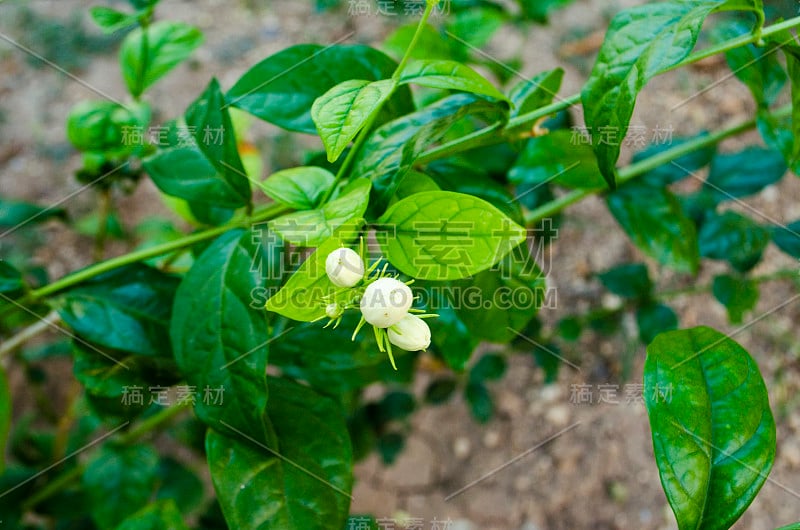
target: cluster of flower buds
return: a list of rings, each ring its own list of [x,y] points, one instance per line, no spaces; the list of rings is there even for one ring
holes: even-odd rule
[[[353,341],[361,328],[367,324],[371,325],[380,351],[388,353],[392,365],[396,369],[394,358],[392,354],[392,345],[408,351],[416,351],[428,349],[431,341],[431,330],[422,318],[437,316],[425,314],[422,310],[412,308],[413,295],[409,285],[386,273],[387,265],[378,270],[380,259],[367,269],[363,251],[361,255],[350,248],[339,248],[330,253],[326,259],[326,273],[331,282],[338,287],[356,292],[357,306],[361,312],[361,319],[353,334]],[[325,309],[330,324],[338,325],[345,311],[356,305],[330,301]],[[342,298],[334,295],[335,301]]]

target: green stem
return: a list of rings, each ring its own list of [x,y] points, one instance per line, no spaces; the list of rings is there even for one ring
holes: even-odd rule
[[[112,192],[110,187],[103,187],[99,192],[98,200],[99,204],[98,211],[98,222],[97,231],[95,238],[93,252],[93,257],[94,261],[98,261],[102,260],[105,252],[105,244],[107,236],[109,218],[111,214],[113,206],[112,197]]]
[[[757,120],[752,119],[727,129],[721,130],[705,136],[698,137],[623,168],[618,171],[618,184],[621,185],[634,179],[658,167],[678,159],[683,156],[702,148],[715,145],[723,140],[754,128]],[[529,212],[525,216],[526,224],[531,224],[554,215],[568,207],[594,194],[598,190],[574,190],[544,205]],[[777,118],[783,117],[791,113],[791,107],[783,107],[772,114]]]
[[[434,8],[438,3],[438,1],[432,1],[428,0],[426,3],[426,8],[418,24],[415,32],[398,66],[393,74],[392,79],[399,80],[399,79],[417,44],[424,30],[428,20]]]
[[[189,407],[190,403],[186,402],[166,408],[147,418],[126,432],[112,438],[117,443],[126,445],[136,442],[145,435],[169,421]],[[56,494],[82,476],[85,465],[78,463],[67,471],[61,474],[28,498],[21,506],[23,512],[31,510],[38,504]]]
[[[30,292],[29,298],[38,298],[48,296],[101,274],[123,266],[163,255],[215,237],[235,228],[240,228],[271,219],[289,211],[286,207],[276,204],[272,204],[254,213],[252,217],[205,230],[170,242],[137,251],[101,262],[70,274],[50,284]]]

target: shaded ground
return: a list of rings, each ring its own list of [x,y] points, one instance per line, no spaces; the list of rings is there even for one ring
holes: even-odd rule
[[[624,335],[612,340],[589,334],[565,351],[581,370],[562,369],[558,382],[545,386],[530,357],[515,357],[504,380],[492,387],[500,413],[486,426],[476,425],[460,400],[417,413],[407,449],[393,467],[383,468],[374,455],[358,466],[353,510],[390,518],[415,517],[430,523],[450,519],[453,529],[675,529],[654,465],[646,414],[640,402],[626,403],[625,386],[640,383],[643,348],[636,344],[631,324]],[[278,1],[257,9],[260,2],[164,1],[159,16],[184,20],[200,26],[208,39],[193,61],[158,84],[150,96],[165,118],[179,114],[214,75],[228,88],[248,66],[284,47],[301,42],[332,42],[354,32],[347,42],[378,43],[396,20],[347,16],[347,1],[335,17],[315,15],[309,2]],[[63,122],[73,103],[96,95],[50,68],[36,68],[26,55],[3,42],[0,46],[0,191],[3,196],[52,204],[75,192],[63,205],[77,218],[94,208],[91,192],[80,193],[72,174],[80,162],[65,140]],[[761,530],[800,520],[800,450],[798,400],[798,304],[792,304],[735,335],[756,359],[766,378],[778,426],[778,453],[771,479],[735,528]],[[589,274],[626,260],[641,259],[597,198],[572,207],[550,252],[554,265],[548,280],[558,289],[558,308],[542,312],[545,322],[596,305],[603,292]],[[642,96],[632,123],[648,128],[671,127],[679,135],[731,125],[753,114],[748,92],[733,79],[724,81],[672,112],[671,107],[728,75],[723,62],[711,59],[691,72],[679,71],[656,79]],[[527,75],[562,64],[568,69],[562,94],[578,91],[591,63],[591,55],[560,58],[557,53],[591,52],[608,14],[631,2],[580,1],[553,17],[552,28],[506,28],[485,49],[499,59],[521,54],[525,60],[521,72]],[[33,256],[55,278],[89,263],[90,240],[51,223],[43,235],[47,243]],[[785,222],[800,217],[800,181],[790,178],[747,202],[762,215]],[[672,299],[684,327],[703,324],[730,331],[723,309],[705,296]],[[253,132],[267,164],[282,166],[299,163],[296,140],[263,123]],[[116,95],[124,94],[114,54],[98,54],[78,72],[81,78],[100,91]],[[124,224],[131,227],[151,215],[167,216],[151,184],[144,182],[132,196],[118,198]],[[574,404],[569,397],[577,384],[618,385],[618,404]],[[50,41],[19,30],[19,2],[0,4],[0,31],[33,47]],[[74,10],[87,8],[96,2],[38,0],[26,3],[33,12],[62,21],[74,20]],[[755,317],[768,313],[797,292],[789,283],[764,284]],[[757,273],[792,266],[791,261],[771,247]],[[445,498],[521,454],[526,456],[451,499]],[[663,287],[681,287],[670,273],[651,268]],[[26,246],[24,238],[0,242],[0,254]],[[754,133],[722,144],[726,150],[758,140]],[[720,267],[708,266],[697,282],[705,285]],[[623,358],[633,358],[630,379],[623,379]],[[115,242],[108,254],[127,251],[127,243]],[[563,434],[535,450],[539,444],[567,428]]]

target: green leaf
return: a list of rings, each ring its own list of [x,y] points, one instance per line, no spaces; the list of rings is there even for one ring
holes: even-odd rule
[[[175,358],[188,384],[205,393],[205,388],[222,389],[220,400],[196,399],[195,411],[200,419],[217,429],[221,419],[241,430],[258,433],[267,400],[265,374],[270,336],[267,330],[265,314],[255,306],[254,293],[263,286],[264,279],[258,266],[261,251],[254,245],[250,231],[234,230],[221,235],[198,257],[178,288],[175,298],[170,333]]]
[[[287,130],[315,134],[317,130],[311,116],[310,110],[315,100],[340,83],[354,79],[373,81],[390,78],[397,66],[395,62],[378,50],[362,45],[339,45],[325,47],[313,44],[303,44],[288,48],[265,59],[247,71],[227,93],[227,98],[231,105]],[[397,91],[388,101],[378,119],[380,124],[393,117],[404,115],[414,109],[410,91],[406,88]]]
[[[156,499],[173,503],[180,509],[180,513],[188,514],[200,506],[204,499],[203,484],[194,472],[172,457],[161,458],[159,465],[159,485],[156,494]]]
[[[0,476],[5,472],[5,463],[6,447],[10,431],[12,412],[12,400],[7,376],[4,368],[0,367]]]
[[[654,187],[639,183],[629,183],[607,196],[607,204],[612,214],[637,247],[643,252],[660,263],[681,272],[697,273],[699,262],[697,233],[693,222],[687,218],[675,196],[668,189]]]
[[[644,373],[644,397],[650,420],[656,461],[664,490],[682,530],[725,530],[740,517],[766,480],[775,458],[776,428],[769,406],[767,391],[757,365],[746,351],[733,340],[710,328],[699,327],[662,334],[648,347]]]
[[[509,92],[508,98],[511,102],[513,107],[509,116],[513,118],[533,111],[550,104],[557,95],[562,83],[564,72],[563,68],[555,68],[555,69],[539,73],[529,80],[522,81],[513,87]]]
[[[474,337],[494,342],[506,343],[511,341],[535,316],[545,300],[546,292],[545,278],[531,255],[526,245],[519,245],[510,251],[496,266],[477,274],[473,277],[453,284],[453,292],[459,295],[457,299],[453,301],[457,314]],[[438,308],[432,308],[433,312],[438,312]]]
[[[593,145],[601,172],[609,186],[614,188],[616,177],[616,164],[621,147],[619,142],[605,141],[601,132],[605,128],[614,132],[619,139],[624,138],[638,94],[653,76],[676,65],[688,56],[695,44],[706,16],[716,9],[726,4],[727,0],[685,0],[678,2],[656,2],[623,10],[613,18],[589,79],[582,90],[581,96],[585,114],[585,122],[592,132]]]
[[[778,530],[800,530],[800,522],[796,522],[798,523],[789,524],[791,525],[781,526],[782,527],[775,529]]]
[[[730,322],[733,324],[740,324],[745,313],[751,310],[755,307],[759,297],[759,288],[757,282],[744,277],[736,277],[729,275],[719,275],[714,278],[712,286],[712,292],[715,298],[726,308]]]
[[[777,151],[756,147],[749,147],[739,152],[731,154],[719,154],[713,159],[708,177],[704,183],[704,188],[719,202],[740,198],[760,192],[763,188],[778,182],[783,176],[787,168],[783,158]]]
[[[562,8],[572,2],[574,0],[517,0],[521,7],[524,16],[540,23],[546,23],[548,19],[548,15],[553,11]]]
[[[124,520],[115,530],[188,530],[189,527],[186,525],[175,503],[170,498],[153,503],[140,510],[133,515]]]
[[[146,505],[155,488],[157,479],[158,455],[151,447],[146,445],[120,446],[104,444],[89,462],[83,474],[83,483],[91,501],[93,521],[101,528],[113,528],[125,519]]]
[[[479,382],[469,382],[465,389],[464,395],[472,415],[475,420],[481,423],[487,423],[491,418],[494,411],[494,407],[492,399],[486,386]]]
[[[361,530],[383,530],[381,528],[373,516],[367,515],[354,515],[348,518],[346,529]]]
[[[446,36],[451,38],[454,42],[466,48],[465,44],[456,40],[465,41],[473,49],[480,48],[487,44],[492,37],[503,24],[508,17],[502,8],[488,3],[485,7],[481,5],[471,6],[467,9],[457,11],[446,18]],[[434,57],[423,53],[417,53],[412,57],[430,59]],[[458,59],[456,56],[448,58]],[[420,52],[416,47],[414,51]],[[417,46],[421,45],[418,40]]]
[[[800,220],[797,220],[783,227],[781,226],[771,226],[770,231],[771,237],[774,243],[785,253],[795,258],[800,259]]]
[[[144,146],[144,138],[137,140],[131,132],[142,132],[150,120],[150,107],[143,103],[124,106],[114,102],[103,100],[98,101],[88,100],[79,103],[72,107],[67,118],[66,127],[68,140],[80,151],[90,153],[98,153],[116,156],[141,151]]]
[[[55,218],[63,220],[67,219],[67,214],[64,209],[51,207],[46,207],[20,201],[15,201],[0,199],[0,228],[14,229],[30,222],[39,223]]]
[[[660,333],[674,330],[678,328],[678,318],[674,311],[666,305],[654,303],[644,305],[637,310],[636,315],[636,320],[639,331],[639,337],[642,343],[646,345],[651,343]]]
[[[481,357],[471,370],[469,375],[470,381],[478,382],[498,380],[505,374],[507,366],[506,360],[503,356],[496,354],[488,354]]]
[[[0,293],[7,294],[20,292],[26,286],[21,272],[4,260],[0,260]]]
[[[399,80],[400,84],[407,84],[411,83],[431,88],[462,91],[508,101],[505,95],[496,88],[487,80],[471,68],[456,61],[444,60],[417,60],[409,63],[402,72]]]
[[[212,480],[228,525],[241,530],[277,530],[302,529],[341,530],[347,521],[352,483],[352,451],[343,412],[334,402],[301,385],[283,379],[269,378],[271,396],[268,406],[268,417],[277,439],[271,444],[259,439],[247,439],[241,436],[231,438],[210,429],[206,438],[206,449]],[[309,500],[313,500],[313,510],[309,504]]]
[[[377,217],[385,209],[403,178],[416,160],[426,148],[440,139],[452,125],[468,115],[476,116],[489,115],[495,118],[504,116],[504,110],[496,104],[470,94],[456,94],[443,99],[416,112],[395,120],[377,129],[365,143],[353,168],[352,174],[371,179],[373,183],[373,194],[370,211]]]
[[[317,207],[327,190],[333,185],[335,178],[331,171],[315,166],[302,166],[279,171],[271,175],[265,180],[259,184],[264,193],[277,202],[295,210],[309,210]]]
[[[416,38],[416,43],[411,52],[410,59],[434,59],[467,61],[469,53],[469,48],[454,38],[428,24],[424,25],[421,31],[417,36],[417,23],[402,25],[388,35],[382,44],[382,48],[400,60],[409,48],[412,40]],[[465,35],[458,35],[457,31],[449,30],[461,38],[466,39]],[[485,29],[486,25],[482,24],[481,30]],[[476,11],[474,7],[469,11]],[[474,30],[471,34],[475,34]]]
[[[727,211],[721,214],[711,216],[705,220],[699,232],[698,236],[700,255],[708,258],[728,261],[735,270],[741,272],[746,272],[753,268],[761,259],[763,252],[770,240],[770,234],[768,230],[747,217],[732,211]]]
[[[392,94],[396,86],[396,81],[388,79],[373,82],[353,79],[336,85],[314,101],[311,110],[311,115],[328,154],[328,162],[335,162],[351,142],[366,124],[369,118]]]
[[[203,36],[199,29],[184,23],[169,21],[158,21],[145,28],[137,28],[127,35],[122,44],[120,51],[120,63],[124,79],[131,94],[135,97],[140,96],[144,91],[176,66],[185,60],[203,42]]]
[[[328,302],[324,298],[340,289],[335,287],[328,277],[325,270],[325,261],[330,252],[343,246],[348,246],[358,238],[360,228],[364,221],[359,219],[344,224],[335,231],[332,237],[320,245],[317,249],[291,276],[283,287],[266,301],[266,309],[280,314],[291,319],[301,321],[312,321],[325,316],[325,308]]]
[[[52,300],[62,319],[81,337],[96,344],[118,350],[142,355],[171,357],[168,329],[173,299],[179,282],[177,278],[165,274],[156,269],[140,264],[134,264],[105,273],[79,285]]]
[[[577,341],[580,337],[583,330],[583,326],[580,319],[577,317],[565,317],[559,320],[556,328],[559,336],[566,341],[571,342]]]
[[[382,424],[405,419],[416,409],[416,403],[413,395],[403,391],[392,391],[385,395],[378,404],[378,419]]]
[[[268,226],[286,241],[300,246],[309,247],[317,246],[329,238],[337,228],[345,223],[354,219],[362,218],[367,208],[371,184],[369,180],[360,178],[349,183],[342,191],[341,196],[327,203],[319,209],[291,213],[270,221]]]
[[[653,285],[648,273],[647,267],[642,263],[631,263],[617,266],[603,273],[598,274],[598,278],[605,288],[614,293],[624,298],[637,299],[643,299],[648,297],[652,294]]]
[[[726,52],[725,57],[730,69],[737,78],[748,87],[759,107],[767,108],[774,103],[786,82],[787,76],[777,56],[778,44],[774,42],[769,42],[765,45],[759,46],[751,44],[740,46]],[[718,43],[752,33],[750,27],[741,20],[728,20],[716,25],[713,32],[713,39]]]
[[[92,19],[98,27],[102,29],[105,34],[110,34],[133,25],[137,23],[137,14],[127,14],[108,7],[100,6],[93,6],[89,11]]]
[[[387,259],[403,273],[415,278],[440,280],[464,278],[487,269],[500,260],[511,250],[525,240],[527,232],[490,204],[472,196],[446,191],[435,191],[417,194],[393,204],[379,220],[378,240]]]
[[[441,378],[433,381],[428,385],[425,391],[425,401],[430,404],[437,405],[445,403],[451,398],[457,387],[457,381],[452,378]]]
[[[474,335],[456,310],[454,306],[460,307],[460,301],[452,298],[449,294],[442,289],[437,282],[427,288],[425,295],[429,298],[428,311],[440,315],[436,320],[435,331],[432,335],[432,341],[434,348],[443,358],[449,367],[458,372],[463,371],[479,341]]]
[[[398,187],[393,199],[400,200],[415,194],[430,191],[438,191],[441,189],[435,180],[426,174],[412,169],[407,174]]]
[[[531,139],[525,144],[525,148],[508,174],[509,181],[520,186],[517,190],[524,194],[527,189],[533,189],[550,183],[574,189],[602,189],[607,186],[600,173],[592,147],[582,143],[576,143],[573,139],[574,134],[568,130],[557,130],[546,135]]]

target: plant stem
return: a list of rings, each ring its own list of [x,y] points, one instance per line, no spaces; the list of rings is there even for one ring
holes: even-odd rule
[[[49,329],[61,319],[56,311],[52,311],[47,316],[25,328],[7,340],[0,344],[0,358],[13,351],[29,340]]]
[[[416,46],[420,38],[434,7],[438,4],[438,1],[431,1],[427,1],[425,10],[418,24],[415,32],[401,60],[392,77],[394,80],[399,80],[403,70],[410,58],[412,53]]]
[[[172,252],[215,237],[235,228],[240,228],[271,219],[289,211],[286,207],[276,204],[272,204],[258,211],[250,218],[207,229],[170,242],[137,251],[107,260],[77,271],[41,288],[31,291],[28,297],[37,298],[51,295],[57,292],[104,273],[126,265],[142,261]]]
[[[757,120],[752,119],[727,129],[715,132],[711,134],[693,139],[623,168],[619,170],[617,183],[621,185],[634,179],[658,167],[673,161],[698,149],[717,144],[723,140],[754,128]],[[567,207],[595,194],[599,190],[574,190],[544,205],[529,212],[525,216],[526,224],[530,224],[552,216],[562,211]],[[783,107],[772,114],[777,118],[791,114],[791,107]]]
[[[116,443],[126,445],[137,441],[146,434],[154,430],[188,408],[188,402],[166,408],[147,418],[128,431],[118,436],[112,438]],[[81,477],[85,468],[84,464],[78,463],[67,471],[61,474],[32,495],[21,506],[23,512],[31,510],[38,504],[54,495],[73,482]]]

